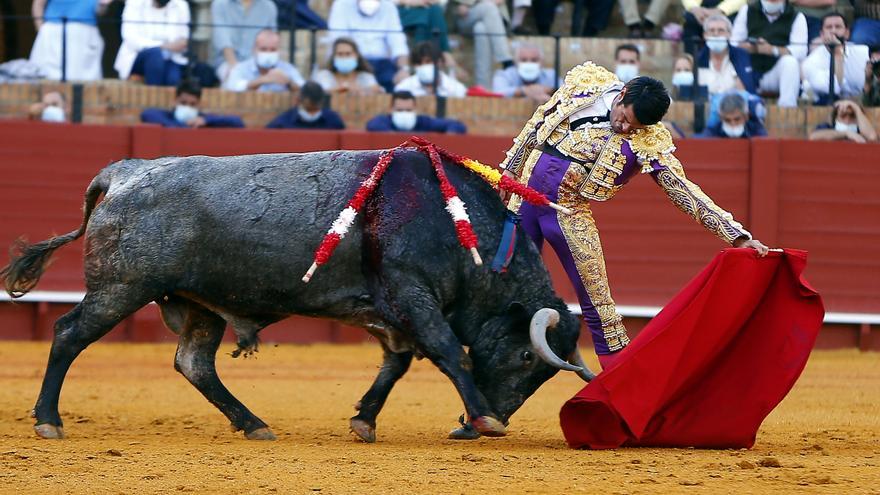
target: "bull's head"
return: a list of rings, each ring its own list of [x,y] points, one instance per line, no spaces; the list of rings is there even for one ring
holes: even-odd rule
[[[483,324],[480,337],[470,347],[469,355],[473,364],[473,375],[477,386],[501,421],[506,423],[509,417],[544,383],[560,370],[574,371],[587,382],[594,376],[586,367],[577,349],[577,341],[579,334],[579,320],[561,305],[560,309],[542,308],[530,315],[521,304],[515,303],[510,306],[505,314],[492,318]]]

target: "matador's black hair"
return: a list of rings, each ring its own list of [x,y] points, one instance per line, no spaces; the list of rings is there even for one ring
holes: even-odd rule
[[[668,110],[671,101],[667,90],[661,81],[647,76],[642,76],[633,79],[625,84],[626,92],[621,101],[624,106],[632,105],[635,117],[642,125],[653,125],[660,121]]]

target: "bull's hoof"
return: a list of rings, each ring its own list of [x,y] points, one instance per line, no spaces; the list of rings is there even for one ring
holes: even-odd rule
[[[356,418],[351,418],[350,423],[351,432],[355,434],[359,439],[367,443],[375,443],[376,439],[375,428],[363,420]]]
[[[482,416],[476,418],[471,421],[471,424],[476,431],[485,436],[492,437],[501,437],[506,435],[506,429],[502,422],[490,416]]]
[[[63,427],[59,426],[52,425],[47,423],[40,424],[34,425],[34,430],[38,436],[44,439],[63,439],[64,437]]]
[[[249,440],[270,440],[272,441],[276,440],[276,437],[268,427],[262,427],[264,428],[259,428],[250,432],[245,433],[245,437]]]
[[[480,438],[481,434],[477,431],[469,424],[466,424],[461,427],[455,429],[449,432],[448,437],[449,439],[458,440],[474,440]]]

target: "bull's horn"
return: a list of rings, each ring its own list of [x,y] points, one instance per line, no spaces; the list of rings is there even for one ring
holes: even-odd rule
[[[530,325],[530,337],[532,345],[536,352],[547,364],[566,371],[583,371],[583,368],[571,364],[558,357],[550,347],[547,341],[546,334],[548,328],[553,327],[558,323],[560,316],[556,310],[547,308],[542,308],[533,315]]]
[[[568,362],[583,369],[575,373],[586,382],[590,382],[594,377],[595,379],[595,374],[591,371],[585,363],[577,348],[575,348],[568,360]]]

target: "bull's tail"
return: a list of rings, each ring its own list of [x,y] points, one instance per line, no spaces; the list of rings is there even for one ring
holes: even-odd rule
[[[93,210],[101,194],[106,192],[109,186],[109,175],[105,169],[95,177],[86,190],[84,202],[82,223],[77,230],[30,245],[22,238],[17,239],[10,249],[11,262],[0,270],[0,279],[4,283],[6,292],[13,298],[18,298],[26,294],[35,287],[49,263],[51,255],[58,248],[81,237],[84,233]]]

